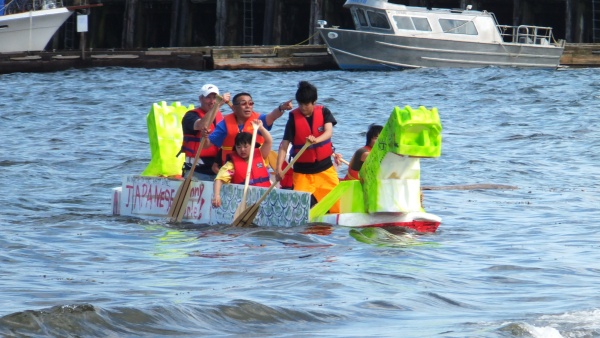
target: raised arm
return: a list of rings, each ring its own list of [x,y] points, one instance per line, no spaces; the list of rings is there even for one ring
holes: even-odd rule
[[[267,126],[272,126],[272,125],[276,119],[280,118],[286,110],[290,110],[293,109],[292,100],[287,101],[281,104],[271,112],[270,113],[266,115],[266,118]]]
[[[283,176],[281,175],[283,163],[287,154],[290,142],[286,140],[282,140],[279,147],[277,160],[276,173],[276,177],[278,181],[282,180]]]
[[[273,140],[271,135],[268,130],[264,127],[261,120],[257,119],[251,122],[255,125],[255,128],[257,128],[264,140],[264,141],[260,149],[263,160],[264,159],[268,158],[270,152],[272,148],[272,146]]]

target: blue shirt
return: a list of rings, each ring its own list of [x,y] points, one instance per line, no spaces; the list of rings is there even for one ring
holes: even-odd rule
[[[220,148],[227,135],[227,128],[224,119],[218,123],[212,133],[209,135],[209,139],[212,144]],[[262,121],[264,128],[270,131],[273,125],[267,125],[266,114],[262,114],[258,117]],[[244,126],[243,123],[242,125],[238,125],[239,131],[241,132]]]

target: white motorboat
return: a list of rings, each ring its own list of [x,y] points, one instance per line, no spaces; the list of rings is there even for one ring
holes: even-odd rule
[[[73,12],[63,6],[60,0],[32,0],[22,1],[13,0],[6,2],[0,10],[0,53],[26,52],[29,51],[40,51],[44,50],[50,40],[72,13]]]
[[[429,67],[481,67],[488,66],[557,68],[564,49],[565,40],[555,41],[551,27],[544,27],[524,25],[515,26],[499,25],[493,13],[474,10],[469,6],[465,9],[442,9],[408,6],[390,3],[386,0],[346,0],[344,7],[349,8],[355,25],[355,29],[343,29],[336,27],[326,27],[326,21],[319,21],[319,31],[339,67],[346,70],[386,70]]]

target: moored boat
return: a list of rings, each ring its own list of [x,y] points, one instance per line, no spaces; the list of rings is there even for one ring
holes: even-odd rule
[[[257,226],[297,226],[313,222],[320,222],[351,227],[400,227],[419,232],[435,232],[442,219],[424,211],[420,202],[420,158],[441,156],[441,124],[436,108],[429,110],[423,107],[416,109],[407,106],[403,108],[395,107],[360,171],[361,181],[343,181],[314,207],[310,206],[311,197],[309,193],[282,189],[273,189],[262,203],[254,222]],[[113,189],[113,214],[146,218],[161,218],[166,219],[178,187],[183,181],[176,177],[180,172],[183,159],[174,160],[183,139],[179,122],[184,113],[194,106],[185,107],[177,102],[169,106],[162,102],[153,106],[147,118],[152,156],[150,163],[141,175],[128,175],[124,177],[121,186]],[[222,206],[216,209],[211,206],[213,182],[203,181],[192,181],[189,200],[185,208],[184,221],[206,224],[231,224],[236,210],[242,198],[243,185],[225,184],[221,192]],[[247,197],[247,205],[258,201],[267,188],[249,187]],[[340,200],[340,214],[329,214],[328,210]]]
[[[494,14],[486,11],[471,10],[471,5],[464,9],[443,9],[407,6],[398,4],[391,4],[386,0],[347,0],[343,6],[350,10],[356,29],[343,29],[336,27],[325,27],[326,22],[320,22],[319,31],[339,67],[346,70],[386,70],[429,67],[482,67],[486,66],[554,68],[558,67],[565,43],[563,40],[555,41],[551,27],[543,27],[526,25],[512,26],[498,24]]]
[[[29,0],[25,1],[11,0],[7,0],[0,11],[0,53],[6,53],[36,51],[42,51],[56,32],[73,12],[63,6],[61,0]]]

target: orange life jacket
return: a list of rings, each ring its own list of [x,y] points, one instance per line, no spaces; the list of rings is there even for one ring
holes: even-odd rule
[[[187,157],[195,157],[197,151],[201,141],[202,136],[200,130],[195,130],[195,133],[191,134],[184,134],[181,152],[185,153]],[[201,150],[200,157],[214,157],[217,155],[218,149],[216,146],[212,145],[209,147]],[[209,127],[209,132],[212,132],[215,128],[216,124],[220,122],[223,118],[221,112],[217,111],[215,118],[213,122]],[[195,108],[197,109],[191,110],[197,113],[198,117],[202,119],[207,113],[200,108]]]
[[[292,153],[294,157],[306,142],[306,137],[313,135],[317,137],[323,134],[325,130],[324,125],[323,106],[314,106],[312,126],[312,131],[306,118],[302,113],[298,107],[291,112],[294,119],[295,131]],[[325,159],[333,154],[331,139],[309,146],[296,162],[302,163],[312,163]]]
[[[268,187],[270,186],[269,174],[261,154],[260,149],[254,149],[253,161],[250,174],[249,185],[253,186]],[[238,184],[245,184],[245,180],[248,167],[247,161],[240,157],[236,152],[232,152],[229,156],[229,158],[232,162],[234,167],[234,173],[231,180],[231,183]]]
[[[224,140],[221,146],[222,152],[222,159],[224,164],[228,154],[233,153],[233,149],[235,145],[235,138],[238,133],[243,132],[253,133],[253,129],[251,121],[259,118],[260,114],[253,112],[251,116],[246,121],[241,132],[234,113],[226,115],[223,119],[224,119],[227,131],[227,135]],[[261,135],[257,134],[256,142],[261,145],[264,143],[264,139]]]

